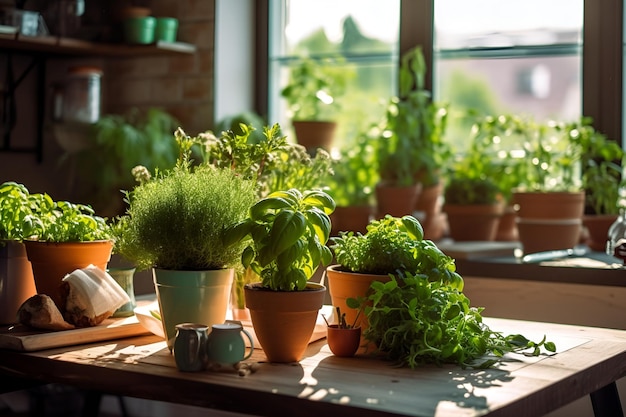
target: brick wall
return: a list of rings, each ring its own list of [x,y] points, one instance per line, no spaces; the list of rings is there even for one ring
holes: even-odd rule
[[[131,106],[144,107],[159,106],[177,117],[185,131],[191,135],[211,128],[213,123],[213,77],[214,24],[215,6],[214,0],[154,0],[151,5],[153,16],[171,16],[179,19],[178,41],[194,44],[197,48],[197,53],[193,55],[183,54],[108,60],[105,64],[106,79],[104,89],[104,106],[107,112],[120,112]]]

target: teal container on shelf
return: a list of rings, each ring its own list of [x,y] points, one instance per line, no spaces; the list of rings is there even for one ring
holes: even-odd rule
[[[178,23],[178,19],[170,17],[160,17],[156,18],[155,41],[175,42],[177,38]]]
[[[144,17],[137,17],[126,19],[124,22],[124,33],[126,42],[132,44],[152,44],[155,40],[156,18],[151,16],[146,16]]]

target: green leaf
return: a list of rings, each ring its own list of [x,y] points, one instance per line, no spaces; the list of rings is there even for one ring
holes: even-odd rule
[[[250,218],[254,220],[261,220],[265,214],[271,211],[283,209],[291,207],[291,203],[283,198],[277,197],[267,197],[267,198],[260,200],[256,203],[250,208]]]

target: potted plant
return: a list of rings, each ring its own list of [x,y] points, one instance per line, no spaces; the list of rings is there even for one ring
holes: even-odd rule
[[[313,154],[318,147],[330,151],[336,128],[336,122],[332,119],[339,107],[338,98],[345,93],[347,83],[353,74],[345,65],[345,61],[342,57],[328,58],[317,60],[307,57],[302,57],[295,66],[290,67],[289,81],[281,91],[281,96],[286,99],[297,141]]]
[[[37,219],[31,223],[29,234],[24,241],[27,257],[31,264],[36,288],[38,293],[50,296],[60,310],[64,312],[60,288],[63,277],[77,269],[81,269],[93,265],[104,271],[111,257],[113,242],[111,227],[105,218],[97,215],[91,206],[65,201],[55,201],[46,194],[33,195],[37,198],[36,209],[32,214]]]
[[[254,183],[228,169],[222,169],[203,163],[192,164],[192,147],[198,143],[179,129],[175,133],[176,140],[180,147],[180,155],[173,169],[163,172],[157,172],[153,178],[144,167],[135,168],[134,172],[140,183],[127,194],[128,211],[117,219],[116,251],[136,265],[139,270],[151,267],[168,349],[172,350],[175,337],[175,325],[185,322],[201,323],[209,326],[225,321],[235,266],[239,260],[243,245],[226,241],[224,233],[227,227],[242,220],[250,206],[256,200]]]
[[[16,322],[16,314],[21,304],[36,293],[31,264],[27,258],[23,240],[32,234],[33,223],[38,221],[35,214],[38,210],[39,196],[31,194],[25,185],[10,181],[0,184],[0,324],[11,324]]]
[[[209,131],[200,134],[197,140],[203,142],[206,153],[205,158],[208,164],[220,168],[230,169],[239,175],[254,182],[258,198],[263,198],[275,191],[292,188],[301,189],[313,189],[322,188],[331,174],[331,157],[324,149],[317,149],[314,156],[310,155],[302,145],[287,142],[286,136],[282,135],[280,126],[276,123],[272,126],[264,126],[259,136],[253,126],[241,123],[237,130],[227,129],[218,136]],[[237,268],[231,301],[234,318],[245,320],[249,319],[249,311],[245,308],[244,294],[244,284],[260,281],[258,275],[249,268]]]
[[[447,214],[450,236],[457,241],[490,241],[495,239],[499,220],[503,212],[504,206],[501,192],[496,181],[489,176],[496,170],[492,168],[493,161],[488,160],[474,144],[465,156],[459,158],[451,168],[445,190],[443,211]]]
[[[514,193],[514,202],[519,206],[517,224],[521,241],[525,252],[535,252],[547,250],[573,248],[580,240],[586,195],[582,185],[590,178],[583,174],[594,160],[605,160],[605,155],[616,156],[610,151],[610,145],[600,140],[592,126],[589,117],[573,122],[553,122],[531,125],[522,148],[525,154],[521,166],[521,171],[528,181]],[[536,236],[542,236],[539,241]]]
[[[378,177],[373,142],[367,133],[361,133],[352,143],[348,143],[340,150],[337,158],[333,158],[332,173],[327,182],[328,186],[328,192],[336,203],[335,211],[331,214],[332,226],[332,235],[337,236],[339,231],[351,231],[364,233],[374,213],[374,191]]]
[[[463,367],[486,368],[496,363],[507,352],[523,352],[536,357],[543,351],[556,352],[556,345],[545,338],[539,342],[534,342],[520,334],[507,335],[493,331],[483,322],[481,314],[482,308],[472,307],[468,299],[457,286],[452,286],[434,277],[408,271],[401,277],[391,276],[391,280],[385,283],[376,281],[371,283],[371,290],[366,297],[350,298],[349,305],[353,308],[362,308],[370,324],[364,332],[365,339],[371,342],[384,357],[402,366],[413,368],[426,364],[441,365],[447,363],[459,365]],[[478,362],[486,354],[492,354],[496,359],[488,359]],[[433,275],[439,275],[434,270]]]
[[[257,337],[269,361],[274,362],[292,362],[301,360],[314,328],[319,310],[322,306],[326,289],[323,285],[309,281],[320,264],[326,266],[332,261],[332,253],[326,245],[331,229],[329,215],[335,207],[335,202],[321,190],[300,191],[296,189],[277,191],[260,200],[251,207],[247,218],[227,231],[228,242],[249,242],[242,254],[243,266],[251,269],[262,278],[260,283],[246,284],[245,289],[245,299]]]
[[[331,324],[327,322],[327,339],[328,345],[331,351],[335,356],[344,357],[350,357],[354,356],[360,346],[361,336],[361,327],[356,324],[356,320],[352,323],[348,323],[345,318],[345,313],[342,313],[340,307],[336,307],[337,320],[337,324]]]
[[[382,219],[372,220],[368,226],[365,234],[348,232],[332,238],[330,247],[335,256],[337,264],[328,267],[326,271],[332,305],[339,307],[344,311],[348,322],[356,322],[357,311],[347,306],[347,299],[365,296],[373,281],[387,282],[393,274],[401,278],[406,271],[430,276],[432,271],[436,271],[441,276],[432,276],[431,279],[440,279],[462,289],[463,282],[456,270],[453,259],[445,255],[432,241],[423,239],[423,229],[419,221],[412,216],[398,218],[387,215]],[[362,315],[357,324],[366,329],[367,325],[365,316]]]
[[[133,108],[122,114],[113,114],[103,115],[97,122],[90,126],[91,145],[72,155],[64,154],[63,159],[71,158],[76,163],[77,177],[81,182],[77,184],[82,200],[87,201],[100,213],[111,218],[124,212],[123,197],[119,190],[126,190],[133,187],[134,181],[131,171],[135,166],[143,165],[152,173],[155,169],[166,170],[172,168],[176,162],[178,155],[178,149],[173,134],[178,125],[176,119],[166,112],[158,108],[149,108],[144,111]]]
[[[379,218],[387,214],[399,217],[413,212],[417,203],[421,187],[437,186],[441,169],[451,154],[450,148],[443,138],[447,119],[447,108],[433,102],[429,91],[424,89],[424,81],[426,66],[421,48],[416,47],[403,55],[400,67],[399,80],[399,95],[391,99],[381,125],[377,149],[377,158],[380,181],[376,188],[377,208]],[[404,202],[403,206],[395,207],[396,202]]]
[[[583,223],[588,233],[587,244],[592,250],[605,251],[609,227],[617,219],[620,209],[623,205],[621,191],[626,185],[623,174],[624,159],[626,155],[620,145],[594,129],[589,123],[580,128],[580,139],[583,149],[583,161],[582,184],[585,191],[586,209],[583,218]]]

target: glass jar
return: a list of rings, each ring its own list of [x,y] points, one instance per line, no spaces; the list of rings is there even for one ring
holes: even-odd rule
[[[69,122],[94,123],[98,121],[100,116],[101,84],[102,69],[95,67],[79,66],[81,67],[73,67],[68,70],[68,74],[64,89],[63,106],[63,122]]]

